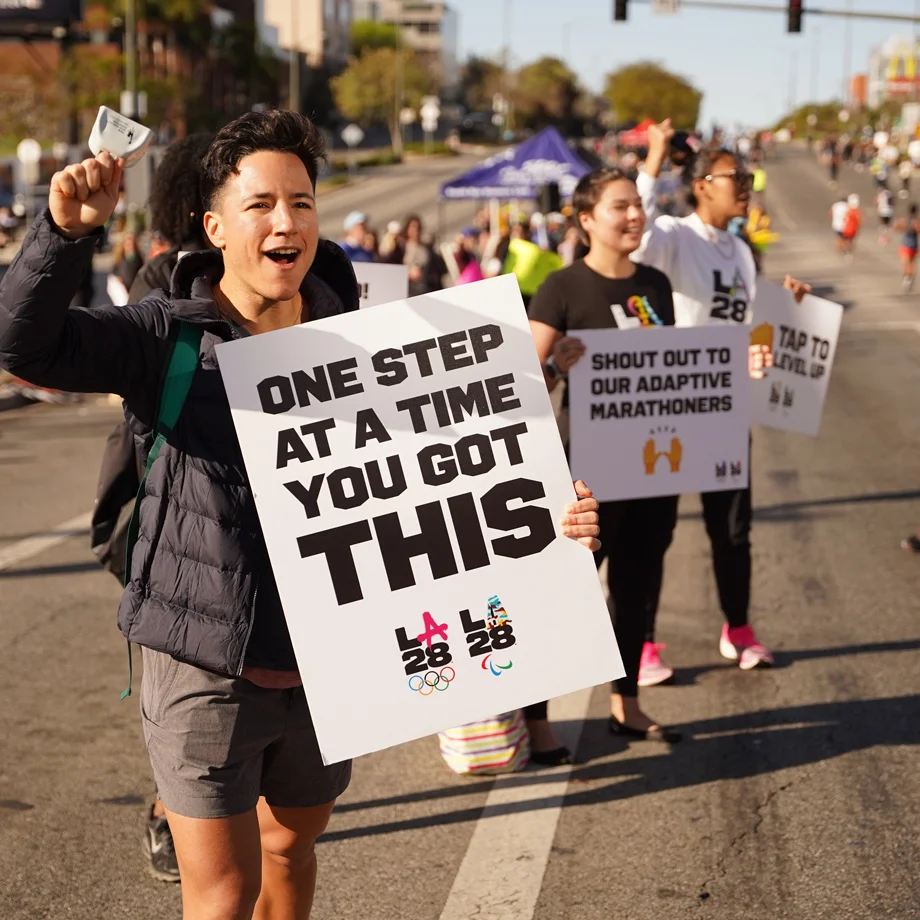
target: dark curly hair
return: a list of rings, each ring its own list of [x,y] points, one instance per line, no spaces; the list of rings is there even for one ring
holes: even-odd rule
[[[151,230],[173,248],[193,243],[202,248],[208,247],[203,228],[204,208],[201,195],[201,170],[202,162],[213,140],[213,134],[196,133],[174,142],[166,150],[155,172],[148,204],[151,216]]]
[[[202,168],[202,199],[207,210],[213,209],[218,194],[231,175],[237,174],[240,161],[248,155],[261,151],[275,151],[294,154],[302,161],[314,186],[317,180],[320,163],[325,161],[325,144],[322,134],[309,118],[294,112],[282,110],[270,110],[263,112],[249,112],[224,127],[216,136],[204,160]]]

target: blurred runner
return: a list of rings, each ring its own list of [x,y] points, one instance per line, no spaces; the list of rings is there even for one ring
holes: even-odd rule
[[[846,199],[842,194],[832,206],[829,213],[832,231],[835,235],[835,246],[838,252],[844,253],[844,240],[843,235],[846,222],[846,218],[849,207]]]
[[[852,261],[855,242],[861,229],[863,217],[858,193],[851,193],[847,199],[847,209],[841,236],[842,242],[842,251],[846,262]]]
[[[889,188],[885,185],[879,189],[876,195],[876,208],[879,225],[878,241],[879,245],[886,246],[888,242],[888,235],[894,213],[894,197]]]
[[[913,171],[913,164],[909,157],[905,157],[900,164],[898,170],[902,186],[897,196],[903,200],[908,199],[910,194],[910,188]]]
[[[899,255],[902,268],[902,289],[906,294],[912,290],[915,274],[915,267],[918,251],[918,241],[920,241],[920,218],[918,218],[918,208],[917,204],[911,204],[907,216],[896,223],[896,230],[902,233]]]

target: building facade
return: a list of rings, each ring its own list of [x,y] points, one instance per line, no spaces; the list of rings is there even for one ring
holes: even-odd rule
[[[454,87],[459,80],[458,39],[458,14],[441,0],[354,0],[354,20],[367,19],[399,25],[405,44],[418,54],[445,88]]]
[[[337,70],[346,65],[350,49],[350,29],[353,18],[353,0],[256,0],[256,20],[263,45],[286,57],[293,48],[300,52],[311,69]]]

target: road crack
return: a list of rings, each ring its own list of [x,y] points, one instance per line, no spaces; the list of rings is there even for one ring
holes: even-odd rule
[[[754,807],[754,821],[751,827],[739,833],[730,841],[727,852],[717,859],[715,867],[715,875],[705,880],[700,887],[698,895],[698,904],[701,908],[711,897],[709,886],[725,877],[728,873],[727,862],[734,857],[740,857],[744,851],[745,841],[748,837],[756,836],[765,818],[765,811],[775,797],[792,786],[793,780],[769,792],[765,799]]]

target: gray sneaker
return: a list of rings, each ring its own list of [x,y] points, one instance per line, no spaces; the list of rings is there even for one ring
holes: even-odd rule
[[[153,817],[152,805],[146,821],[144,832],[143,843],[144,851],[150,862],[150,871],[153,877],[161,881],[175,883],[180,881],[179,870],[172,835],[165,815]]]

